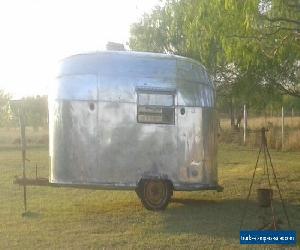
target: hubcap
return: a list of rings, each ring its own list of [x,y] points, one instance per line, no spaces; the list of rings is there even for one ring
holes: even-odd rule
[[[164,200],[165,194],[165,187],[163,182],[158,180],[152,180],[147,183],[145,192],[147,199],[150,203],[154,205],[158,205]]]

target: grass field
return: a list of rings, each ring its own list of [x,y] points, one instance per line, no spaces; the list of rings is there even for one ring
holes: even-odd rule
[[[20,162],[21,156],[17,148],[1,148],[0,153],[0,249],[100,249],[129,248],[142,249],[146,248],[193,249],[231,249],[239,247],[239,225],[257,154],[256,150],[250,150],[246,148],[228,145],[219,145],[219,183],[225,187],[224,192],[218,193],[213,191],[191,192],[176,192],[166,211],[160,212],[151,212],[143,208],[134,192],[116,191],[100,191],[45,187],[28,187],[28,213],[23,217],[22,187],[12,184],[14,176],[21,174]],[[271,151],[281,187],[284,195],[293,229],[300,231],[300,153],[279,152]],[[39,167],[39,176],[48,176],[48,151],[46,147],[31,147],[28,152],[29,164],[28,170],[30,177],[35,175],[35,162]],[[249,212],[246,218],[244,228],[249,229],[256,228],[259,224],[258,216],[261,212],[257,207],[255,199],[255,189],[263,184],[263,178],[257,178],[254,188],[254,192],[247,207]],[[275,207],[277,216],[285,221],[276,192],[275,195]],[[262,168],[260,168],[258,176],[262,177]],[[287,228],[287,224],[283,223],[282,228]]]

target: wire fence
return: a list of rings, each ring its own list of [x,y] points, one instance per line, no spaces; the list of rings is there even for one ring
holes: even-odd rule
[[[267,137],[269,148],[285,151],[296,151],[300,150],[300,110],[290,109],[286,109],[283,107],[279,110],[272,112],[265,112],[258,114],[254,112],[248,112],[247,107],[244,107],[239,113],[235,114],[234,121],[229,114],[219,113],[219,141],[225,143],[235,143],[241,145],[247,145],[253,147],[259,146],[260,142],[260,130],[263,126],[268,130]]]

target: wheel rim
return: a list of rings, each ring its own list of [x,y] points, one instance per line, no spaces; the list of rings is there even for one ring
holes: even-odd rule
[[[153,206],[157,206],[161,204],[164,200],[166,196],[166,190],[165,186],[163,182],[158,180],[150,180],[145,187],[145,197],[149,204]]]

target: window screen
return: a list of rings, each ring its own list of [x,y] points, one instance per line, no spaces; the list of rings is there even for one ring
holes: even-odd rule
[[[169,124],[174,124],[175,120],[174,118],[175,114],[174,97],[174,93],[167,93],[156,91],[149,92],[137,92],[138,97],[137,108],[137,121],[141,123]]]

